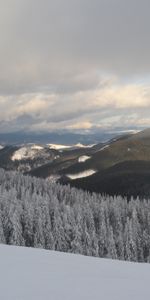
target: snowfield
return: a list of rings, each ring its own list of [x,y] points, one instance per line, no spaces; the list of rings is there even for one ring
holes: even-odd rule
[[[71,146],[64,145],[54,144],[47,144],[47,147],[48,145],[50,149],[60,150],[61,149],[68,149],[73,147]]]
[[[84,178],[92,175],[96,173],[96,171],[91,169],[87,170],[86,170],[82,172],[74,174],[67,174],[66,176],[73,180],[76,179],[80,178]]]
[[[33,146],[25,146],[21,148],[14,152],[14,153],[11,158],[12,160],[13,161],[18,160],[33,159],[39,155],[40,155],[41,152],[44,148],[41,146],[35,145],[31,145]]]
[[[15,151],[11,159],[12,159],[12,161],[18,160],[29,159],[27,158],[33,159],[35,156],[38,150],[39,151],[39,148],[37,151],[37,149],[30,147],[32,148],[28,147],[23,147],[19,149],[20,150]]]
[[[31,148],[31,149],[36,150],[41,150],[45,148],[42,146],[37,145],[33,145]]]
[[[78,162],[84,162],[92,157],[88,156],[84,155],[84,156],[79,157]]]
[[[102,300],[150,300],[150,286],[149,282],[150,274],[150,264],[142,264],[125,262],[94,258],[43,250],[10,246],[0,245],[0,284],[1,294],[0,298],[3,300]]]
[[[0,146],[0,150],[2,150],[4,148],[1,144]]]
[[[68,145],[54,144],[47,144],[47,147],[48,145],[50,149],[61,150],[69,149],[82,148],[91,148],[96,144],[88,145],[84,145],[80,143],[79,143],[75,145]]]

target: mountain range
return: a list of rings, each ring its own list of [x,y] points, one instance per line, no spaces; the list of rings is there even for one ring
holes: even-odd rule
[[[78,139],[78,144],[62,145],[52,143],[44,145],[42,144],[26,143],[22,145],[2,145],[0,148],[0,167],[9,170],[14,170],[21,171],[30,175],[60,182],[62,184],[69,184],[74,187],[80,188],[92,192],[99,192],[103,194],[116,195],[140,197],[149,197],[150,191],[150,129],[138,132],[125,134],[114,137],[107,141],[89,145],[82,145]]]

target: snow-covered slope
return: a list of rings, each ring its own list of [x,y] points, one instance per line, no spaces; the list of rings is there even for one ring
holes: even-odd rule
[[[150,273],[150,264],[140,264],[116,261],[86,257],[78,255],[60,253],[51,251],[23,248],[1,245],[0,250],[0,298],[3,300],[85,300],[150,300],[150,287],[149,283]]]
[[[61,149],[68,149],[73,147],[71,146],[66,145],[52,144],[48,144],[47,147],[48,145],[50,149],[60,150]]]
[[[80,156],[78,160],[78,162],[84,162],[92,157],[85,155],[84,156]]]
[[[61,150],[71,149],[82,148],[91,148],[96,144],[88,145],[84,145],[80,143],[75,144],[77,145],[68,145],[54,144],[48,144],[47,147],[48,145],[50,149]]]
[[[36,145],[28,146],[30,145],[22,147],[21,148],[14,152],[14,153],[11,158],[13,160],[11,161],[19,160],[32,159],[33,159],[38,156],[40,156],[41,152],[44,148],[43,147],[38,145]],[[44,156],[44,151],[43,154]]]
[[[0,146],[0,150],[2,150],[4,148],[1,144]]]
[[[83,178],[88,177],[96,173],[96,170],[88,169],[89,170],[85,170],[85,171],[74,174],[67,174],[66,176],[73,180],[80,178]]]

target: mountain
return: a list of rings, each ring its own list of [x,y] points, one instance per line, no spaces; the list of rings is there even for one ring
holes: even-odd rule
[[[0,146],[0,167],[9,170],[14,170],[26,172],[29,171],[34,172],[35,169],[35,176],[39,171],[41,166],[41,177],[46,177],[51,174],[51,168],[56,172],[59,168],[59,167],[55,170],[57,166],[61,165],[64,167],[68,166],[77,161],[77,159],[80,155],[84,155],[90,153],[94,151],[92,145],[87,146],[79,143],[75,145],[71,145],[47,144],[48,145],[36,144],[31,143],[29,144],[24,144],[16,146],[12,145],[8,146]],[[98,148],[99,147],[104,144],[99,144]],[[50,169],[47,173],[47,168]]]
[[[26,144],[15,146],[1,146],[0,153],[0,167],[7,169],[22,171],[36,177],[49,178],[49,180],[58,181],[62,184],[69,184],[72,186],[93,192],[107,193],[111,195],[120,194],[127,197],[134,196],[149,197],[150,191],[150,164],[150,129],[146,129],[146,130],[139,132],[125,134],[111,138],[109,141],[103,142],[93,145],[84,145],[80,143],[75,144],[55,144],[51,143],[46,145],[40,144]]]
[[[5,169],[8,170],[15,170],[19,171],[26,172],[52,161],[57,157],[57,152],[55,149],[51,149],[47,146],[38,145],[32,144],[25,144],[27,145],[17,146],[5,146],[0,149],[0,167]]]
[[[124,161],[126,162],[119,163],[111,167],[96,173],[94,175],[83,178],[77,178],[74,180],[69,180],[65,177],[61,179],[61,183],[66,184],[70,184],[71,186],[94,192],[105,194],[114,195],[120,195],[125,196],[129,198],[132,196],[136,198],[137,197],[143,198],[144,197],[149,198],[150,194],[150,161]]]
[[[63,131],[58,131],[60,132],[40,133],[19,132],[11,133],[0,133],[0,144],[5,144],[17,145],[31,143],[48,144],[46,143],[57,144],[61,144],[70,145],[80,143],[85,145],[98,143],[100,141],[104,141],[109,139],[116,135],[116,133],[106,132],[92,133],[83,134],[67,132]]]
[[[133,195],[135,197],[140,196],[144,196],[148,197],[150,193],[150,130],[146,130],[131,136],[127,136],[120,138],[115,141],[110,142],[109,144],[92,155],[92,157],[83,164],[77,164],[65,170],[66,173],[64,178],[60,179],[62,183],[69,183],[73,186],[91,191],[112,194],[120,194],[124,196],[129,196]],[[89,177],[83,178],[76,178],[73,180],[68,179],[68,174],[76,174],[84,172],[86,170],[95,170],[95,173]]]
[[[4,133],[0,133],[0,145],[18,145],[31,143],[40,144],[49,144],[47,143],[56,144],[61,144],[70,145],[80,143],[86,145],[92,144],[96,144],[99,142],[104,142],[113,138],[113,137],[128,133],[133,133],[137,131],[138,130],[130,130],[122,131],[122,127],[117,129],[112,130],[114,131],[100,129],[95,131],[92,130],[87,132],[81,133],[76,133],[63,130],[55,132],[50,132],[46,133],[44,132],[40,133],[40,132],[35,133],[22,131],[16,132]]]
[[[148,197],[150,193],[150,128],[134,134],[128,134],[118,137],[112,139],[106,143],[102,143],[95,145],[89,149],[83,150],[83,152],[71,151],[67,152],[54,162],[31,171],[31,175],[42,177],[50,177],[54,175],[59,177],[59,182],[63,184],[67,184],[93,192],[97,192],[111,194],[113,195],[118,194],[129,197],[132,195],[135,197],[140,196],[144,196]]]
[[[89,300],[93,299],[97,300],[101,299],[106,300],[134,300],[149,299],[150,291],[149,281],[150,269],[148,264],[143,264],[133,263],[86,257],[78,255],[68,254],[58,252],[20,247],[0,245],[0,266],[1,298],[4,300],[14,300],[18,299],[27,300],[47,300],[51,299],[60,300],[78,300],[76,299]]]

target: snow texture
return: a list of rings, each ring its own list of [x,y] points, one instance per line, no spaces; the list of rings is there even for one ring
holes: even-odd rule
[[[85,145],[84,145],[80,143],[79,143],[75,145],[75,147],[80,148],[93,148],[91,147],[95,146],[95,144]]]
[[[33,145],[31,148],[31,149],[36,150],[40,150],[44,149],[44,147],[37,145]]]
[[[73,147],[71,146],[64,145],[58,144],[48,144],[49,148],[52,149],[58,150],[61,149],[68,149]]]
[[[86,257],[78,255],[60,253],[58,252],[27,248],[0,245],[0,277],[1,299],[6,300],[76,300],[121,300],[150,300],[150,287],[149,283],[150,273],[150,266],[147,264],[142,264],[125,262]]]
[[[82,148],[91,148],[96,144],[88,145],[84,145],[80,143],[75,144],[77,145],[68,145],[54,144],[48,144],[48,145],[50,149],[61,150],[69,149]]]
[[[78,162],[84,162],[92,157],[88,156],[84,155],[85,156],[80,156],[78,160]]]
[[[60,177],[59,175],[49,175],[51,176],[47,177],[47,181],[56,182],[57,182],[58,179],[59,181]]]
[[[35,158],[40,151],[44,149],[43,147],[36,145],[34,145],[30,147],[29,146],[25,147],[25,146],[14,152],[14,155],[13,153],[11,160],[12,158],[12,161],[18,160],[33,159]]]
[[[92,175],[96,173],[96,171],[91,169],[87,170],[86,170],[82,172],[74,174],[67,174],[66,176],[73,180],[79,178],[84,178]]]

